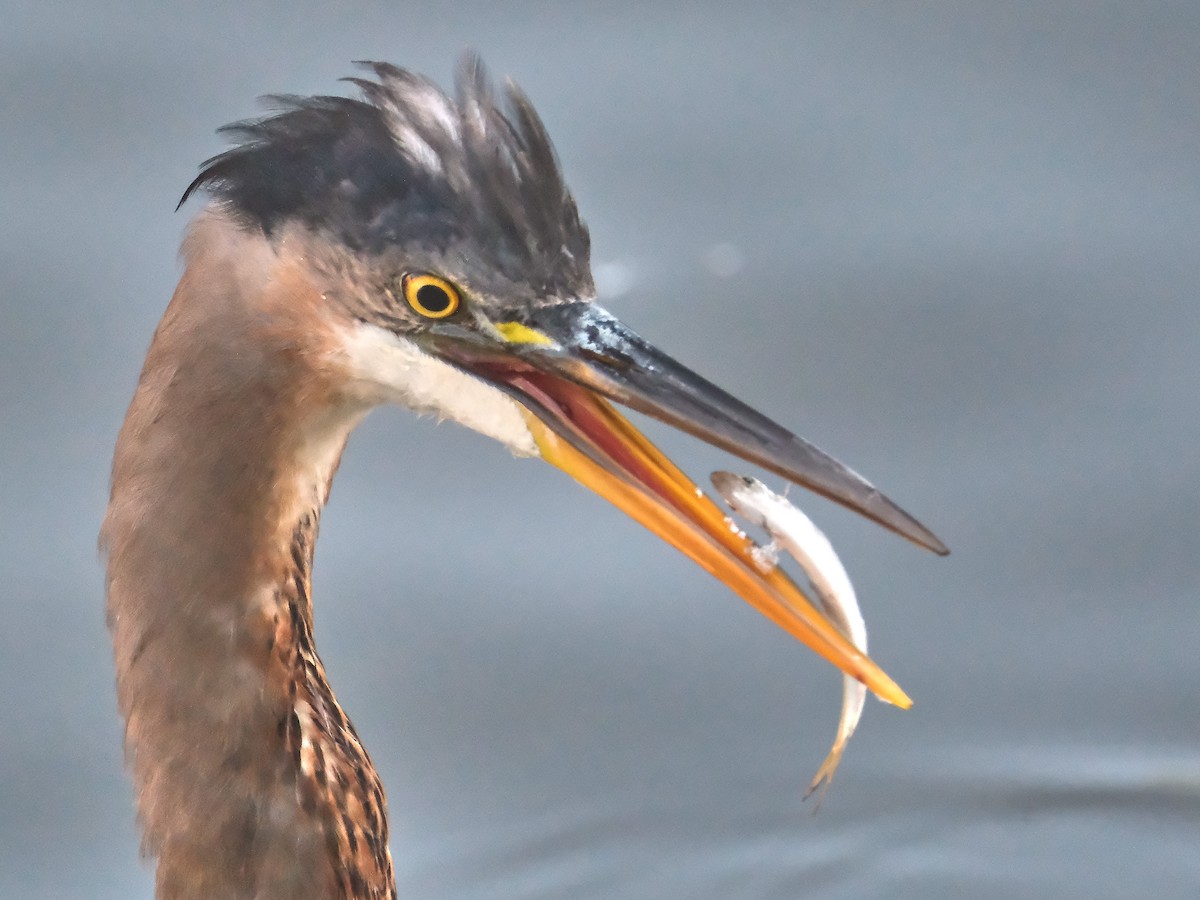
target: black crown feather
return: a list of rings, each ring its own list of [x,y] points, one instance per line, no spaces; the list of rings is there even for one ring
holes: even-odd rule
[[[456,96],[453,100],[426,78],[385,63],[366,63],[378,80],[346,79],[359,87],[364,99],[330,96],[266,98],[278,110],[267,117],[235,123],[222,128],[238,145],[206,162],[179,202],[204,189],[243,220],[269,234],[292,220],[332,234],[356,251],[376,254],[416,240],[436,249],[460,242],[513,281],[529,284],[540,294],[561,296],[590,290],[589,235],[563,179],[552,143],[528,98],[513,84],[506,85],[503,109],[496,101],[490,81],[477,57],[468,56],[459,67]]]

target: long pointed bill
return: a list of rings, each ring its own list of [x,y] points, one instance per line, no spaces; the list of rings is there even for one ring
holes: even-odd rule
[[[764,615],[846,673],[861,681],[882,699],[907,709],[912,700],[872,661],[847,641],[780,568],[762,573],[751,556],[754,545],[702,491],[601,396],[609,397],[667,422],[834,499],[937,552],[948,552],[936,537],[855,473],[662,354],[600,308],[582,303],[550,307],[523,321],[498,324],[503,343],[468,339],[460,329],[433,336],[438,353],[510,393],[525,408],[528,425],[543,457],[598,493],[722,581]]]

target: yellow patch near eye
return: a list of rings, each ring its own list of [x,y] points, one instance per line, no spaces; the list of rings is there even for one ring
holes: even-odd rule
[[[552,339],[543,333],[535,329],[518,322],[513,321],[495,324],[496,328],[507,341],[513,343],[536,344],[548,345],[555,343]]]

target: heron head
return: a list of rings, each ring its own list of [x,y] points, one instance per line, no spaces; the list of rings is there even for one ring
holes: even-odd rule
[[[751,545],[698,488],[615,409],[614,402],[645,413],[835,500],[929,549],[946,552],[939,539],[856,473],[681,365],[634,332],[597,303],[589,264],[590,241],[542,123],[525,95],[510,83],[498,99],[478,60],[471,56],[461,65],[454,98],[426,79],[387,64],[368,64],[375,79],[351,79],[363,97],[275,98],[281,110],[265,118],[228,127],[239,144],[209,161],[183,197],[204,188],[235,221],[277,243],[298,243],[341,330],[347,376],[375,401],[390,400],[452,418],[500,439],[518,453],[541,456],[599,493],[717,576],[767,616],[885,698],[907,706],[904,692],[825,620],[782,572],[761,573],[750,556]]]

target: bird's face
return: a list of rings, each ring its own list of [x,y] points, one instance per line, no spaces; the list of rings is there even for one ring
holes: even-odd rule
[[[829,497],[931,549],[942,549],[939,540],[854,472],[667,356],[589,298],[502,296],[473,287],[485,280],[454,269],[453,258],[443,257],[439,271],[410,267],[384,279],[375,322],[366,327],[419,353],[433,368],[426,369],[424,394],[441,414],[475,425],[463,406],[461,383],[448,373],[466,373],[498,390],[486,403],[514,405],[537,454],[601,495],[723,581],[756,608],[841,669],[858,677],[884,699],[907,706],[907,697],[877,666],[852,646],[779,570],[763,574],[750,556],[753,546],[704,493],[613,406],[614,401],[656,418]],[[384,375],[411,392],[414,368],[406,362],[404,371]]]
[[[328,250],[333,260],[320,277],[346,323],[344,354],[353,381],[373,391],[372,400],[390,399],[453,419],[502,440],[518,453],[540,456],[609,500],[720,579],[768,617],[885,699],[907,706],[904,692],[838,632],[781,571],[760,572],[747,541],[702,491],[613,407],[614,402],[635,409],[831,498],[932,550],[946,552],[936,537],[854,472],[670,358],[593,301],[588,235],[563,180],[545,130],[525,96],[510,86],[507,111],[501,109],[478,62],[469,58],[460,73],[458,97],[453,100],[420,76],[380,63],[373,66],[379,82],[354,79],[366,101],[324,97],[295,101],[277,116],[233,127],[244,143],[211,161],[189,190],[205,187],[247,224],[285,245],[292,233],[315,238],[316,253],[298,253],[312,265]]]

